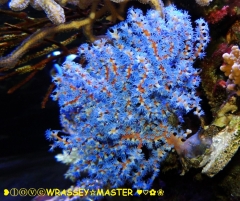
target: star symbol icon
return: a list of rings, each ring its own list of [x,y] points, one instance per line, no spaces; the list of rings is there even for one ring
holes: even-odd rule
[[[95,195],[95,191],[93,190],[90,191],[91,196],[94,196]]]

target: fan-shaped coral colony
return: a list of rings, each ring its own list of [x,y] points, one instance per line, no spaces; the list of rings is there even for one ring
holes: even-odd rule
[[[126,0],[118,1],[118,8],[110,1],[47,1],[39,0],[25,1],[11,0],[8,5],[14,11],[4,11],[11,13],[22,10],[30,4],[33,8],[44,10],[48,18],[55,24],[46,28],[40,28],[33,23],[45,23],[40,20],[30,18],[21,13],[17,16],[34,27],[36,31],[28,37],[24,36],[18,40],[20,45],[8,55],[3,54],[13,39],[4,40],[2,44],[0,61],[1,71],[10,72],[1,79],[6,79],[14,74],[30,73],[30,78],[39,70],[44,68],[45,64],[60,57],[69,55],[73,52],[66,48],[66,44],[73,40],[76,35],[72,35],[65,44],[61,42],[51,41],[56,45],[43,50],[42,55],[47,54],[57,48],[63,49],[59,55],[51,56],[32,66],[27,65],[21,66],[23,62],[39,57],[40,53],[28,57],[24,56],[30,49],[39,44],[40,40],[50,40],[46,37],[64,31],[82,29],[85,34],[91,42],[82,44],[78,47],[77,52],[66,60],[62,65],[57,65],[58,70],[52,77],[54,92],[49,91],[53,100],[58,101],[60,109],[60,120],[63,130],[46,130],[46,138],[52,141],[51,150],[57,147],[62,149],[63,153],[57,156],[58,160],[71,166],[65,176],[77,181],[76,186],[83,188],[94,189],[110,187],[115,188],[130,184],[136,189],[150,189],[154,180],[159,174],[161,162],[166,158],[170,150],[175,150],[181,159],[184,173],[191,167],[204,167],[202,171],[211,177],[222,169],[230,160],[238,148],[230,151],[220,143],[215,142],[218,137],[227,132],[230,137],[229,146],[233,143],[239,143],[239,121],[236,100],[240,93],[240,51],[238,46],[229,46],[222,51],[224,62],[220,68],[228,79],[215,82],[217,86],[225,89],[220,92],[227,94],[224,100],[219,98],[218,103],[212,93],[216,88],[210,88],[209,84],[217,77],[208,75],[204,66],[205,49],[210,41],[208,23],[214,23],[221,20],[237,5],[233,3],[216,10],[208,10],[203,17],[198,19],[193,23],[187,11],[181,10],[172,4],[165,6],[159,0],[140,1],[144,3],[148,3],[153,7],[144,14],[142,10],[133,7],[128,9],[126,19],[122,18],[126,5]],[[201,100],[196,93],[201,81],[204,91],[215,114],[213,123],[208,126],[203,126],[203,111],[200,104]],[[105,36],[97,37],[92,32],[95,21],[105,15],[108,10],[111,14],[107,18],[113,22],[121,21],[108,28]],[[81,10],[88,9],[88,14],[80,19],[65,22],[69,16],[66,12],[65,3],[71,4]],[[194,134],[185,124],[184,118],[190,111],[202,121],[202,127]],[[200,6],[208,6],[211,1],[203,0],[195,0]],[[194,67],[195,60],[202,60],[202,69]],[[8,31],[14,28],[21,30],[18,24],[8,27]],[[199,164],[193,164],[191,159],[199,157]],[[215,157],[225,157],[224,162],[219,162]],[[28,78],[19,84],[13,91],[26,82]],[[228,157],[222,154],[228,150]],[[219,91],[216,96],[223,97]],[[200,153],[196,150],[202,148]]]

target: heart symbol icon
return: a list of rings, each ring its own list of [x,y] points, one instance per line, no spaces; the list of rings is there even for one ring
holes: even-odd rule
[[[146,195],[148,194],[148,190],[143,190],[143,194]]]
[[[138,189],[137,190],[138,195],[141,195],[142,194],[142,190]]]

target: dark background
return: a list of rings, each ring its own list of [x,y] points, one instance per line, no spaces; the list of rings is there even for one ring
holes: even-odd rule
[[[53,129],[61,129],[59,122],[59,110],[57,102],[48,101],[45,109],[41,109],[41,103],[51,82],[50,72],[49,74],[50,67],[45,70],[41,71],[29,82],[12,94],[7,94],[8,89],[24,79],[25,75],[14,77],[0,82],[0,201],[27,201],[32,200],[32,197],[3,197],[3,189],[19,188],[55,188],[66,189],[73,185],[72,182],[64,178],[64,174],[69,168],[63,164],[56,162],[54,156],[61,151],[57,150],[53,153],[48,152],[50,142],[45,139],[45,131],[50,128]],[[173,165],[168,171],[162,171],[154,184],[155,189],[162,188],[165,192],[164,197],[149,197],[131,198],[131,200],[146,200],[187,201],[219,201],[223,200],[230,201],[240,200],[240,190],[238,185],[240,184],[240,169],[239,165],[240,157],[239,151],[236,155],[225,169],[212,179],[205,177],[200,174],[201,170],[192,170],[184,176],[180,176],[181,170],[180,162],[177,157],[174,165],[170,162],[162,165],[166,167]],[[0,21],[1,25],[6,19],[6,16],[0,16]],[[30,9],[28,12],[44,15]],[[130,198],[123,198],[120,200],[130,200]],[[0,76],[5,74],[3,72]],[[145,9],[148,8],[144,5]]]

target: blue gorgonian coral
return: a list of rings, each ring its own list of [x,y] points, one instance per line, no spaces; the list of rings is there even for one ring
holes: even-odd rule
[[[195,114],[200,116],[202,112],[199,105],[200,99],[195,94],[195,90],[200,82],[199,73],[193,66],[194,60],[198,57],[202,58],[204,55],[203,51],[209,40],[207,23],[202,19],[196,20],[196,26],[194,30],[187,12],[177,10],[174,6],[170,6],[165,9],[165,19],[162,19],[157,11],[151,10],[144,16],[141,10],[135,9],[129,9],[127,20],[109,29],[107,33],[108,40],[104,39],[97,40],[92,44],[84,44],[79,47],[79,56],[87,61],[83,64],[79,64],[72,61],[65,62],[62,66],[62,72],[54,76],[53,80],[57,87],[52,95],[53,99],[58,101],[60,106],[60,118],[63,130],[48,130],[46,134],[47,138],[54,141],[51,150],[58,146],[71,157],[74,151],[75,159],[71,164],[67,176],[78,179],[78,187],[93,189],[107,187],[118,187],[130,182],[134,188],[149,189],[159,172],[160,163],[164,160],[168,152],[172,147],[177,146],[189,131],[185,131],[180,127],[183,120],[183,115],[193,109]],[[169,121],[173,117],[177,117],[179,123],[173,124]]]

